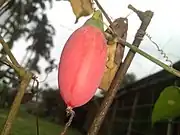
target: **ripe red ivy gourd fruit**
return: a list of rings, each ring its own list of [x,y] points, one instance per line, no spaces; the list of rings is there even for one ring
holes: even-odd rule
[[[84,25],[74,31],[65,44],[60,59],[58,71],[58,85],[60,90],[60,94],[66,104],[68,109],[72,109],[76,107],[82,106],[91,100],[100,84],[105,68],[107,53],[106,39],[105,39],[102,20],[102,13],[98,10],[94,12],[92,17],[86,21]]]

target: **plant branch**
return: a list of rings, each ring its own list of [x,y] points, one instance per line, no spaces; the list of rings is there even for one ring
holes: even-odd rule
[[[19,109],[21,102],[22,99],[24,95],[24,93],[29,84],[32,77],[32,74],[28,72],[24,75],[24,77],[22,81],[21,80],[20,86],[18,90],[18,92],[13,103],[10,111],[4,126],[1,132],[1,135],[8,135],[10,134],[10,130],[12,126],[13,122],[14,121]]]
[[[99,0],[94,0],[97,5],[102,12],[109,23],[112,27],[114,27],[113,23],[103,8],[98,1]]]
[[[10,49],[8,45],[4,40],[2,36],[0,34],[0,42],[2,45],[5,52],[9,57],[11,61],[11,62],[15,65],[13,66],[20,67],[19,63],[17,61],[10,50]]]
[[[0,9],[2,7],[7,0],[0,0]]]
[[[19,71],[19,68],[17,67],[8,60],[6,56],[2,56],[0,59],[1,62],[6,65],[12,68],[17,72]]]
[[[9,67],[12,67],[5,61],[4,57],[1,57],[0,60],[1,63]]]
[[[178,77],[180,77],[180,71],[177,70],[172,67],[170,67],[157,59],[145,52],[135,46],[132,45],[126,42],[123,44],[128,47],[135,52],[136,52],[141,55],[143,56],[154,63],[158,65],[170,73]]]
[[[117,72],[105,97],[101,105],[99,110],[98,111],[96,116],[88,132],[88,135],[97,135],[102,123],[103,123],[105,117],[108,111],[108,110],[112,103],[120,86],[122,83],[124,77],[134,57],[135,54],[136,53],[131,50],[130,50],[127,55],[125,59],[123,64],[120,66]],[[140,45],[141,41],[143,38],[145,34],[144,33],[146,30],[153,16],[153,12],[149,11],[143,12],[139,11],[137,14],[142,22],[140,27],[136,34],[135,38],[133,42],[133,46],[134,45],[138,47]],[[97,5],[102,12],[104,11],[102,7],[98,6],[98,3]],[[121,41],[120,37],[117,35],[118,40]],[[112,26],[113,31],[115,31],[115,28],[114,30]],[[97,3],[97,0],[94,1]],[[111,24],[113,23],[108,22]],[[142,32],[143,30],[143,34]]]
[[[33,76],[33,75],[30,71],[26,71],[25,68],[21,67],[13,55],[10,49],[3,39],[1,35],[0,37],[0,42],[2,45],[5,52],[9,57],[11,61],[11,62],[8,60],[6,56],[2,56],[1,59],[2,62],[8,66],[9,66],[15,70],[19,76],[19,78],[21,81],[18,91],[18,92],[14,100],[10,111],[7,118],[4,126],[1,132],[1,135],[9,135],[12,127],[13,121],[14,121],[19,109],[21,102],[22,99],[24,95],[25,91],[29,84]]]

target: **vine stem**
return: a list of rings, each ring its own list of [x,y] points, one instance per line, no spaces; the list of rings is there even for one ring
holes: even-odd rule
[[[4,50],[9,57],[12,63],[17,67],[21,66],[19,64],[13,55],[9,47],[5,41],[4,41],[2,36],[0,36],[0,42],[2,45]]]
[[[7,0],[0,0],[0,9],[2,7]]]
[[[64,129],[61,133],[60,135],[65,135],[66,131],[67,133],[68,128],[71,124],[75,115],[75,113],[72,109],[71,107],[67,107],[66,112],[68,117],[70,114],[70,117],[64,128]]]

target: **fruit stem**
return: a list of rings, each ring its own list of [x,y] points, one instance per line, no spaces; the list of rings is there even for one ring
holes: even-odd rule
[[[65,134],[67,131],[69,126],[70,126],[75,115],[75,113],[72,109],[72,107],[68,106],[66,109],[66,113],[68,117],[70,114],[70,117],[64,128],[64,129],[61,133],[61,135],[65,135]]]

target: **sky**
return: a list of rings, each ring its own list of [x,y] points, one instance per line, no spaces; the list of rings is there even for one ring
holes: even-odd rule
[[[178,0],[170,0],[172,1],[166,0],[99,0],[99,2],[108,14],[113,20],[119,17],[125,17],[132,11],[127,8],[129,3],[138,9],[143,11],[150,10],[154,12],[153,18],[146,32],[153,37],[152,38],[159,46],[167,54],[169,59],[174,63],[180,60],[180,46],[179,48],[180,42],[180,19],[179,15],[180,11]],[[75,17],[73,13],[69,2],[65,1],[58,1],[53,3],[53,9],[48,9],[47,12],[49,20],[56,30],[56,34],[54,37],[54,48],[52,49],[51,56],[56,59],[56,63],[58,64],[63,47],[70,35],[85,22],[88,17],[84,17],[80,18],[78,23],[74,25]],[[137,79],[140,79],[153,74],[163,69],[162,68],[138,54],[136,54],[128,70],[128,74],[133,72],[136,75]],[[129,24],[128,31],[127,42],[132,43],[135,34],[141,23],[139,19],[135,13],[132,13],[128,18],[128,26]],[[164,62],[165,61],[160,53],[157,49],[155,45],[154,45],[145,37],[140,46],[142,50]],[[12,50],[13,53],[19,62],[21,62],[22,58],[26,52],[25,53],[25,48],[29,45],[22,39],[16,42]],[[51,87],[57,88],[58,86],[57,76],[58,72],[57,70],[53,70],[53,72],[49,74],[45,82],[47,82]],[[39,65],[43,68],[46,64],[44,60],[41,60],[38,65]],[[38,76],[40,81],[44,79],[46,75],[44,74]],[[129,49],[127,47],[125,50],[125,57]],[[104,19],[105,23],[108,24],[108,22]],[[43,86],[43,83],[39,84]],[[169,64],[168,62],[165,63]]]

